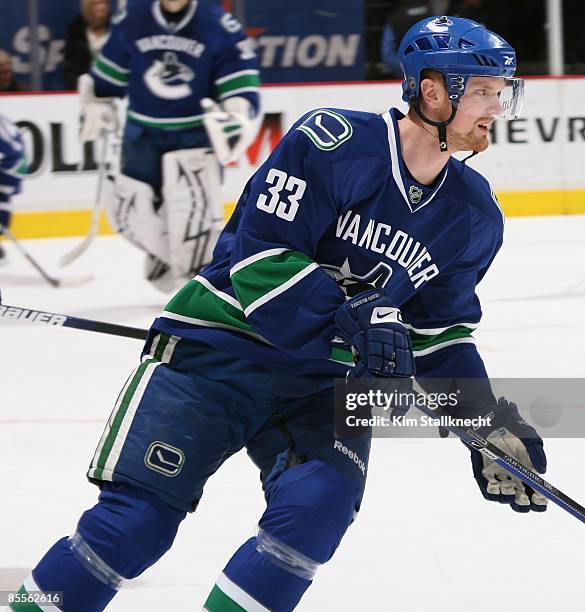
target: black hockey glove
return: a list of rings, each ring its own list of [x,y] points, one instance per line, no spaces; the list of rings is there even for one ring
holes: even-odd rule
[[[402,321],[400,310],[390,300],[377,290],[371,290],[359,294],[343,304],[336,313],[335,321],[341,337],[352,345],[356,356],[355,365],[348,376],[357,378],[365,376],[408,378],[414,376],[415,370],[414,360],[409,333]]]
[[[546,473],[547,462],[542,439],[533,427],[524,421],[519,414],[516,405],[501,397],[491,412],[482,416],[492,416],[490,426],[477,429],[477,433],[502,450],[535,472]],[[543,495],[527,486],[518,478],[478,451],[471,449],[471,459],[474,477],[485,499],[505,504],[509,504],[514,511],[525,513],[530,511],[543,512],[547,509],[547,499]]]

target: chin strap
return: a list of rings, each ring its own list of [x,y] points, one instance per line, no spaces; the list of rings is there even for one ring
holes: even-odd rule
[[[480,154],[479,153],[479,151],[473,151],[473,152],[460,161],[464,164],[470,159],[476,155]]]
[[[446,130],[447,126],[454,120],[457,110],[456,106],[452,105],[452,109],[450,117],[446,121],[438,122],[432,120],[425,116],[420,107],[419,99],[416,99],[412,101],[410,105],[424,122],[437,128],[441,152],[447,152],[448,147],[447,142],[447,135]]]

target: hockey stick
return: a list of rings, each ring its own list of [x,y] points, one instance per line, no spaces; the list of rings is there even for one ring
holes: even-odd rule
[[[57,288],[62,287],[69,287],[78,286],[89,282],[94,279],[92,275],[88,275],[77,277],[63,278],[63,279],[54,277],[48,274],[41,266],[24,248],[20,242],[8,228],[0,225],[0,234],[4,234],[10,240],[25,259],[34,267],[44,280],[52,286]]]
[[[2,304],[0,295],[0,317],[9,320],[19,320],[43,324],[51,326],[67,327],[77,329],[120,336],[144,340],[148,332],[144,329],[92,320],[54,313],[34,310]]]
[[[109,132],[105,132],[103,139],[103,148],[100,156],[97,189],[92,212],[91,224],[88,232],[83,241],[70,251],[62,256],[59,263],[61,267],[68,265],[82,255],[89,247],[97,234],[99,223],[101,203],[101,198],[106,171],[106,156],[108,144]]]
[[[585,523],[585,508],[548,482],[540,476],[484,438],[471,429],[466,429],[450,424],[445,425],[441,420],[441,426],[454,434],[470,447],[478,451],[511,473],[533,489],[537,491],[581,521]],[[424,413],[434,419],[442,417],[448,417],[448,415],[439,409],[433,410],[425,406],[417,405],[416,407]]]
[[[531,488],[538,491],[550,500],[581,521],[585,523],[585,508],[537,474],[491,443],[472,430],[465,430],[457,426],[441,422],[441,426],[454,434],[469,446],[486,456],[508,471],[516,476]],[[21,320],[55,326],[66,327],[144,340],[147,336],[148,330],[75,317],[66,315],[28,309],[2,304],[0,294],[0,318]],[[418,409],[428,416],[434,419],[443,416],[450,416],[438,409],[432,410],[425,406],[415,405]]]

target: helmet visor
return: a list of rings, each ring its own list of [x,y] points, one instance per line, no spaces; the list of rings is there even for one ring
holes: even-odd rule
[[[524,99],[524,80],[519,78],[491,77],[480,75],[468,75],[466,85],[461,83],[464,77],[453,75],[449,75],[451,83],[455,82],[462,91],[464,86],[463,95],[458,94],[458,111],[478,116],[513,119],[521,115]],[[459,79],[458,83],[455,79]]]
[[[500,94],[499,99],[502,110],[497,116],[498,117],[506,119],[514,119],[520,116],[522,113],[524,102],[524,80],[520,78],[506,78],[504,88]]]

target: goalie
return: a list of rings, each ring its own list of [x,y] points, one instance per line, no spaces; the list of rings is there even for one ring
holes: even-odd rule
[[[117,127],[114,98],[128,96],[127,120],[124,130],[120,174],[106,177],[102,201],[111,226],[146,253],[145,275],[158,289],[168,292],[181,285],[208,263],[223,223],[223,208],[220,195],[221,166],[237,160],[254,138],[260,121],[259,72],[253,46],[234,17],[218,8],[195,0],[156,0],[152,2],[128,3],[127,9],[115,16],[109,38],[88,74],[82,75],[79,84],[82,120],[80,137],[83,142],[92,141]]]

